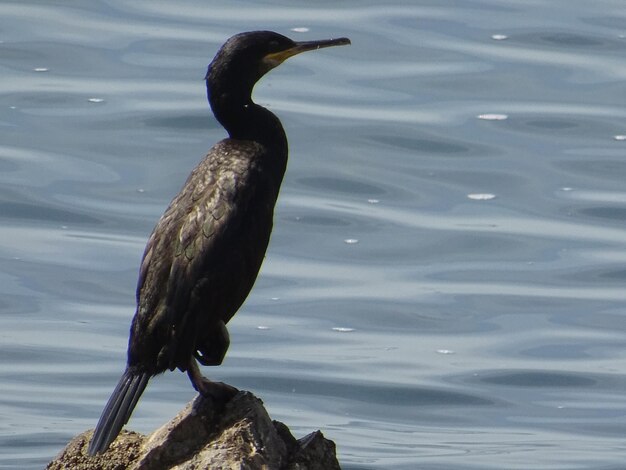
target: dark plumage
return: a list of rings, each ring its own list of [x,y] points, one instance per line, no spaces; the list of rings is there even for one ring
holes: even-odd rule
[[[309,50],[351,43],[348,39],[305,42],[296,42],[274,32],[258,31],[234,35],[221,48],[209,66],[206,78],[208,98],[214,115],[227,131],[230,137],[216,144],[192,172],[178,195],[174,198],[152,232],[144,253],[137,286],[137,309],[131,326],[126,369],[103,411],[88,450],[90,455],[105,451],[127,421],[150,378],[169,369],[186,371],[195,389],[204,395],[224,400],[236,393],[237,389],[222,383],[209,381],[201,375],[196,360],[204,365],[220,365],[230,344],[226,325],[242,304],[253,286],[265,254],[272,228],[274,207],[287,162],[287,140],[279,119],[269,111],[253,102],[251,96],[254,85],[264,74],[292,55]]]

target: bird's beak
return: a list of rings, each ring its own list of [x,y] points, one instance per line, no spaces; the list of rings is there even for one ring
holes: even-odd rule
[[[347,38],[339,38],[335,39],[312,41],[296,42],[294,47],[281,51],[268,54],[264,57],[264,61],[270,64],[274,67],[280,64],[288,58],[300,53],[307,51],[315,50],[323,48],[351,44],[351,41]]]

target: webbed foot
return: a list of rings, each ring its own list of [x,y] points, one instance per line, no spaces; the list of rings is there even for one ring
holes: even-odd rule
[[[214,400],[223,402],[228,401],[238,393],[238,389],[225,383],[212,381],[206,378],[201,374],[196,360],[192,358],[187,373],[195,389],[203,396]]]

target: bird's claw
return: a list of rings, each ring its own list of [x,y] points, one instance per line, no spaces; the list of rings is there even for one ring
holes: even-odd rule
[[[228,401],[240,391],[236,388],[223,382],[214,382],[202,377],[201,379],[193,383],[195,389],[203,396],[207,398],[210,398],[216,401]]]

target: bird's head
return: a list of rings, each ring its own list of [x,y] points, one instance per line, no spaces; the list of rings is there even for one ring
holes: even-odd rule
[[[283,35],[269,31],[252,31],[238,34],[232,37],[222,46],[209,66],[206,77],[209,92],[220,83],[227,83],[229,88],[243,92],[251,92],[254,85],[265,73],[279,65],[288,58],[305,51],[314,50],[327,47],[351,44],[349,39],[343,38],[315,41],[296,42]]]

